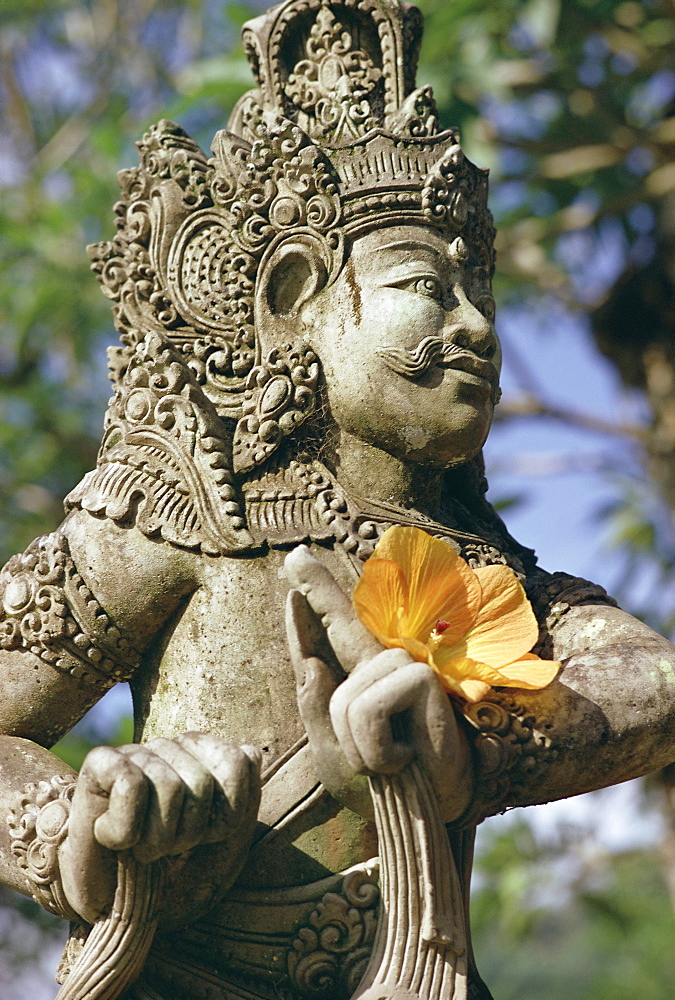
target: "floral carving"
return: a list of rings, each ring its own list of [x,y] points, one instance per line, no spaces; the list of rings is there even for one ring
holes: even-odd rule
[[[461,230],[467,221],[469,209],[469,196],[467,180],[464,167],[465,159],[460,146],[456,144],[449,148],[428,175],[422,195],[422,209],[428,217],[435,220],[445,219],[454,229]]]
[[[249,376],[243,407],[243,415],[236,428],[233,445],[234,468],[236,472],[245,472],[262,463],[276,450],[283,438],[289,435],[310,416],[314,409],[319,375],[319,365],[315,354],[309,348],[288,346],[271,351],[264,364],[256,367]]]
[[[3,648],[10,649],[37,642],[62,639],[73,631],[73,622],[68,620],[68,605],[63,589],[68,549],[64,539],[58,536],[49,540],[43,539],[34,542],[28,552],[22,556],[14,556],[5,567],[0,578],[5,587],[2,596],[3,619],[0,623],[0,642]]]
[[[363,50],[354,48],[351,34],[328,7],[320,7],[306,44],[306,57],[296,64],[285,87],[285,92],[290,101],[306,114],[308,121],[308,131],[314,137],[330,134],[334,142],[361,136],[377,122],[365,97],[370,93],[381,78],[382,72]]]
[[[50,912],[62,917],[72,918],[76,916],[68,904],[60,882],[58,859],[58,849],[67,834],[70,811],[76,782],[69,778],[56,776],[49,780],[28,784],[16,797],[7,817],[7,822],[11,838],[11,851],[29,881],[33,895],[37,902]]]
[[[341,207],[335,175],[325,155],[291,122],[254,109],[247,119],[247,129],[253,140],[252,145],[223,131],[214,138],[211,189],[213,206],[194,213],[177,233],[167,257],[167,283],[171,298],[200,335],[181,344],[207,394],[221,414],[239,417],[247,379],[257,359],[253,304],[256,274],[262,257],[273,241],[298,232],[310,235],[319,245],[330,271],[342,260]]]
[[[288,972],[293,987],[303,997],[328,998],[335,999],[352,997],[365,970],[372,948],[376,931],[380,894],[377,884],[377,870],[357,870],[344,877],[340,893],[328,892],[312,912],[305,926],[298,930],[288,957]]]
[[[252,475],[243,486],[249,527],[255,539],[273,546],[315,540],[333,539],[335,535],[331,527],[319,513],[317,499],[331,484],[326,470],[317,462],[292,460],[286,464],[273,459],[256,475]]]
[[[336,176],[327,157],[297,125],[268,112],[252,111],[247,124],[254,137],[246,165],[239,175],[236,189],[230,205],[233,234],[240,248],[252,254],[260,253],[274,237],[305,227],[318,235],[328,235],[341,221],[341,207]],[[214,147],[220,175],[231,173],[230,145],[224,138]]]
[[[105,515],[117,521],[136,524],[146,535],[212,554],[238,551],[251,545],[231,472],[231,441],[223,423],[200,388],[185,360],[159,336],[150,335],[136,350],[127,367],[108,412],[98,465],[67,498],[66,505]]]

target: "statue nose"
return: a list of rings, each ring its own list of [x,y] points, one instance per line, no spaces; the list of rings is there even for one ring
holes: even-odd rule
[[[449,325],[445,328],[445,336],[450,342],[470,350],[482,357],[489,359],[493,357],[497,349],[497,340],[493,325],[468,298],[463,289],[458,284],[453,291],[458,304],[448,314]]]

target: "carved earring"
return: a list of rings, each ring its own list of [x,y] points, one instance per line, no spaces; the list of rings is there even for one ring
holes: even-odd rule
[[[256,366],[249,374],[245,390],[242,415],[236,427],[233,442],[233,465],[236,473],[244,473],[259,465],[271,456],[284,438],[288,436],[309,417],[315,408],[319,373],[319,362],[313,351],[305,345],[286,345],[270,352],[263,364]]]

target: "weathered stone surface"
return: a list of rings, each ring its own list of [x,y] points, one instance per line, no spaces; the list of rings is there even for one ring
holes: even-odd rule
[[[667,642],[621,612],[598,586],[537,568],[533,553],[513,540],[486,500],[481,452],[499,396],[500,347],[494,330],[492,222],[487,206],[487,175],[464,158],[455,130],[440,132],[430,88],[415,89],[414,71],[422,24],[415,8],[389,0],[290,0],[244,28],[244,41],[257,82],[214,141],[211,160],[173,123],[162,121],[142,139],[139,166],[123,173],[116,238],[90,248],[92,266],[112,304],[122,346],[110,350],[114,391],[97,466],[70,494],[62,528],[11,560],[0,576],[0,665],[3,681],[0,748],[0,867],[4,881],[78,924],[62,965],[60,1000],[315,997],[373,1000],[456,1000],[489,995],[472,966],[465,899],[475,825],[491,812],[598,788],[664,765],[674,758],[675,655]],[[416,525],[448,543],[473,566],[509,565],[526,586],[542,629],[536,652],[564,662],[557,680],[541,691],[494,689],[478,705],[448,700],[432,670],[400,649],[384,650],[356,619],[348,597],[379,538],[393,524]],[[134,693],[136,744],[94,750],[76,778],[47,749],[114,683],[128,677]]]

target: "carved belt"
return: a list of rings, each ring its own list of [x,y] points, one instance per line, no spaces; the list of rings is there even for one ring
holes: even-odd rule
[[[348,1000],[355,991],[367,965],[375,935],[380,892],[377,884],[378,864],[376,859],[305,886],[268,890],[234,890],[222,904],[186,930],[157,937],[139,982],[125,994],[124,1000],[266,1000],[298,1000],[311,997],[329,1000]]]

